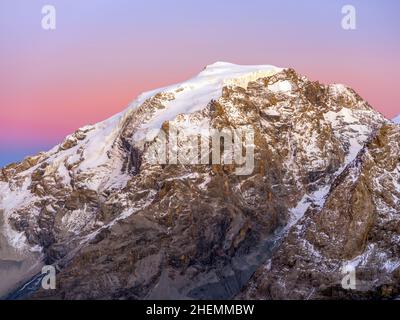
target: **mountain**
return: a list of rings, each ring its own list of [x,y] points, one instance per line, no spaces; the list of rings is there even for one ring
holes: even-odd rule
[[[392,120],[394,123],[400,124],[400,115],[399,115]]]
[[[0,274],[3,294],[26,282],[38,272],[44,263],[57,266],[57,290],[41,290],[34,293],[33,298],[80,299],[229,299],[233,298],[282,299],[393,297],[399,294],[400,202],[399,128],[376,111],[352,89],[340,84],[326,85],[311,81],[290,69],[271,66],[241,66],[219,62],[205,68],[199,75],[188,81],[140,95],[127,109],[106,121],[79,129],[51,150],[3,168],[0,174]],[[350,292],[340,287],[343,266],[360,267],[357,277],[362,286]],[[229,140],[243,144],[231,148]],[[222,134],[215,139],[212,133],[217,130]],[[192,150],[202,150],[200,156]]]

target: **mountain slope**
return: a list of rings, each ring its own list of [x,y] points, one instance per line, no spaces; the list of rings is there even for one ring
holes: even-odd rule
[[[320,298],[343,298],[370,299],[395,297],[400,294],[400,240],[399,236],[400,226],[400,127],[392,125],[384,125],[377,131],[355,159],[336,180],[330,189],[323,208],[311,207],[297,225],[287,235],[273,258],[261,266],[245,291],[245,298],[293,299]],[[356,269],[356,289],[350,291],[341,288],[342,270],[350,266]]]
[[[234,298],[247,286],[243,294],[260,298],[268,297],[264,289],[259,291],[252,283],[256,281],[264,282],[264,263],[286,248],[290,235],[303,226],[311,211],[324,211],[332,197],[332,190],[346,181],[344,177],[353,163],[365,152],[365,148],[390,122],[376,112],[351,89],[341,85],[325,86],[298,75],[294,70],[265,66],[240,66],[224,63],[217,63],[208,67],[195,78],[180,84],[143,94],[123,112],[104,122],[80,129],[50,151],[2,169],[0,179],[1,248],[7,247],[17,258],[0,249],[0,261],[24,262],[28,266],[44,263],[58,265],[58,289],[54,291],[39,291],[35,297],[72,299],[87,298]],[[162,149],[161,132],[171,137],[171,127],[181,131],[193,131],[203,139],[209,137],[205,127],[234,131],[239,129],[255,138],[244,146],[254,148],[254,168],[244,175],[238,175],[234,164],[154,164],[154,155]],[[348,247],[338,261],[360,255],[360,244]],[[175,148],[181,150],[192,137],[182,136]],[[358,238],[364,236],[366,231],[360,227],[346,232],[356,232]],[[391,184],[388,192],[395,194],[396,186]],[[381,213],[386,217],[391,211],[385,207]],[[27,274],[22,272],[17,280],[24,281]],[[396,180],[398,172],[394,171],[392,178]],[[6,277],[0,267],[0,278]],[[207,163],[213,156],[207,153]],[[347,207],[339,210],[339,217]],[[362,216],[362,208],[356,208]],[[387,165],[383,159],[382,168]]]

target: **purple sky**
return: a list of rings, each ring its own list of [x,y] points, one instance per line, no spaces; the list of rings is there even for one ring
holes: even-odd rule
[[[291,67],[315,80],[327,83],[336,82],[350,85],[388,118],[400,113],[400,91],[397,87],[397,78],[400,73],[400,0],[350,1],[283,0],[278,1],[256,0],[203,0],[199,1],[163,0],[132,1],[124,0],[50,0],[46,1],[0,0],[0,103],[1,107],[0,128],[0,166],[23,158],[40,150],[46,150],[79,127],[102,120],[120,111],[141,92],[184,80],[201,71],[203,67],[216,61],[226,61],[241,64],[271,64],[284,67]],[[41,9],[44,4],[53,4],[57,11],[57,30],[45,32],[41,27]],[[357,9],[357,29],[349,31],[341,29],[342,6],[349,3]]]

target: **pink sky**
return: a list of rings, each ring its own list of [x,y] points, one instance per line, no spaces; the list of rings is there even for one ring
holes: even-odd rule
[[[400,91],[397,87],[397,78],[400,73],[400,21],[400,1],[352,1],[357,10],[357,30],[344,31],[340,26],[342,1],[271,1],[242,1],[238,0],[202,1],[152,0],[139,3],[125,0],[115,1],[100,0],[96,1],[52,1],[57,10],[57,30],[45,31],[40,27],[42,1],[3,0],[0,5],[0,103],[1,107],[0,128],[0,165],[20,158],[24,153],[20,151],[13,156],[11,150],[48,148],[81,126],[100,121],[120,111],[141,92],[185,80],[200,72],[205,65],[218,61],[225,61],[241,64],[271,64],[283,67],[292,67],[311,79],[327,83],[343,83],[352,87],[375,108],[390,118],[400,113]]]

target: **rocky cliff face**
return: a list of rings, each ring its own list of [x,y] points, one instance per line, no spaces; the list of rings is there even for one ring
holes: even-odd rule
[[[316,298],[355,298],[359,299],[394,298],[400,294],[400,261],[399,230],[400,224],[400,187],[399,164],[400,156],[400,127],[393,125],[383,125],[371,138],[357,156],[337,178],[331,187],[323,207],[319,208],[310,207],[295,227],[290,230],[273,257],[265,262],[259,269],[247,287],[243,296],[247,298],[295,299]],[[356,287],[350,291],[342,289],[343,268],[353,266],[356,272]]]
[[[397,295],[399,271],[400,203],[399,128],[376,112],[351,89],[341,85],[323,85],[300,76],[294,70],[263,66],[248,67],[219,63],[208,67],[193,80],[144,94],[123,112],[104,122],[80,129],[50,151],[4,168],[0,174],[0,261],[22,262],[34,269],[44,263],[58,266],[57,291],[40,290],[33,297],[66,299],[99,298],[163,299],[184,298],[207,299],[230,298],[313,298],[381,296],[390,297]],[[206,127],[232,132],[240,128],[253,137],[243,145],[254,150],[254,163],[249,172],[238,174],[236,163],[212,163],[211,151],[200,155],[208,161],[154,163],[154,155],[160,155],[163,148],[162,132],[171,139],[171,129],[195,131],[199,137],[198,145],[207,137]],[[340,289],[340,267],[351,263],[360,267],[361,290],[350,292]],[[14,285],[28,276],[14,267]],[[182,137],[173,147],[183,151],[184,143],[194,138]],[[0,280],[9,274],[0,266]]]

